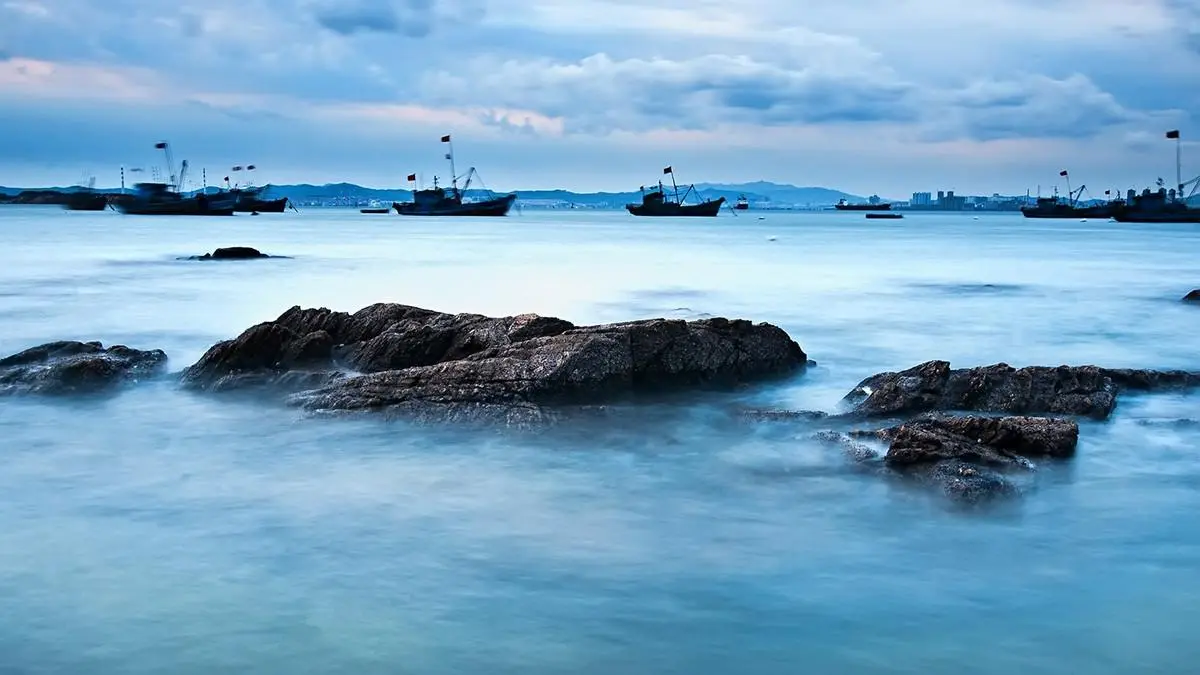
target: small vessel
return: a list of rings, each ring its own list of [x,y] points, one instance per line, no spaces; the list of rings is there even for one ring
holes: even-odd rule
[[[170,183],[149,182],[135,183],[133,194],[121,195],[114,201],[114,206],[123,213],[131,215],[189,215],[202,216],[233,215],[238,196],[227,192],[221,192],[211,195],[202,193],[188,196],[179,191],[187,172],[188,166],[187,159],[182,162],[177,181],[174,171],[174,165],[169,146],[166,142],[159,142],[154,147],[164,151],[167,160]]]
[[[850,204],[843,198],[835,205],[835,209],[843,211],[887,211],[891,209],[891,203],[882,203]]]
[[[368,214],[387,214],[392,210],[389,208],[362,208],[359,213]]]
[[[870,212],[865,214],[865,218],[870,219],[900,219],[905,218],[903,214],[892,212],[884,213]]]
[[[257,187],[236,188],[230,191],[238,197],[235,206],[235,212],[252,212],[281,213],[285,211],[289,203],[288,197],[283,197],[272,199],[265,199],[261,196],[266,190],[268,186]]]
[[[394,202],[392,207],[399,215],[433,216],[506,216],[518,196],[515,192],[476,201],[467,201],[464,196],[472,181],[479,174],[472,166],[465,176],[465,181],[462,188],[458,187],[458,177],[455,172],[453,149],[450,135],[441,136],[441,142],[446,143],[449,151],[444,155],[451,165],[452,187],[448,190],[439,186],[438,178],[434,176],[434,185],[432,189],[413,189],[413,202]],[[414,184],[417,179],[416,174],[410,174],[407,179]]]
[[[743,195],[739,195],[735,203],[733,208],[737,210],[748,210],[749,206],[747,198]]]
[[[91,177],[86,188],[82,187],[78,190],[67,194],[63,207],[68,210],[87,211],[101,211],[108,208],[108,198],[106,194],[94,192],[95,177]]]
[[[640,189],[642,200],[640,204],[627,204],[626,208],[633,216],[680,217],[715,217],[726,200],[724,195],[715,200],[706,200],[696,204],[685,204],[684,200],[695,191],[694,185],[689,185],[681,198],[679,194],[672,167],[663,168],[663,175],[671,174],[675,200],[668,199],[663,185],[660,179],[658,187],[647,191],[644,185]]]
[[[1023,216],[1027,218],[1051,219],[1072,218],[1097,218],[1106,219],[1112,216],[1120,204],[1120,200],[1115,200],[1102,204],[1087,206],[1081,206],[1078,201],[1086,189],[1086,185],[1082,185],[1077,189],[1071,190],[1068,171],[1062,170],[1059,175],[1067,179],[1068,195],[1066,200],[1059,198],[1056,188],[1054,196],[1048,197],[1038,197],[1033,206],[1022,206],[1020,210]]]

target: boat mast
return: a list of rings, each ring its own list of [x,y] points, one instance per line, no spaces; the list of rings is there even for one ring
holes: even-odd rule
[[[167,142],[164,141],[156,143],[155,148],[163,150],[165,155],[168,166],[168,187],[174,185],[178,191],[179,186],[175,184],[176,178],[173,162],[173,158],[169,146]]]
[[[1176,140],[1176,157],[1177,185],[1177,194],[1181,194],[1183,190],[1183,185],[1181,167],[1181,138],[1179,130],[1171,130],[1166,133],[1166,138]]]
[[[669,166],[663,169],[663,174],[670,174],[671,178],[676,201],[677,204],[680,203],[678,192],[678,188],[674,177],[673,170],[673,166]]]
[[[1068,187],[1069,202],[1072,206],[1074,203],[1073,190],[1072,190],[1068,172],[1067,170],[1060,171],[1060,176],[1066,178],[1066,182]]]
[[[441,139],[442,142],[447,144],[449,151],[445,154],[445,158],[449,160],[452,177],[452,188],[455,193],[458,194],[457,181],[457,177],[455,169],[453,154],[453,148],[451,139],[451,135],[444,135]]]

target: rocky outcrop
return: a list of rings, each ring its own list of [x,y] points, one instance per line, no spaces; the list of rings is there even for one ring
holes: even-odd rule
[[[1106,419],[1114,409],[1118,392],[1123,389],[1143,390],[1200,386],[1200,374],[1181,371],[1162,371],[1100,368],[1095,366],[1071,366],[1014,368],[1006,364],[952,370],[947,361],[930,361],[904,371],[884,373],[865,379],[845,397],[844,402],[851,405],[851,414],[868,417],[905,417],[931,411],[975,411],[1025,415],[1050,414]]]
[[[281,258],[286,256],[273,256],[265,254],[251,247],[227,247],[215,249],[212,253],[208,253],[198,256],[190,256],[179,259],[183,260],[200,261],[221,260],[245,260],[271,258]]]
[[[761,378],[789,373],[805,367],[808,357],[779,327],[742,320],[712,319],[690,321],[658,319],[578,328],[565,320],[529,314],[498,318],[469,314],[447,314],[399,304],[376,304],[352,314],[321,309],[291,308],[276,320],[254,326],[235,339],[217,344],[182,375],[185,386],[211,391],[267,386],[298,392],[295,380],[326,380],[327,385],[294,394],[290,403],[312,410],[380,410],[420,416],[475,417],[481,414],[506,416],[544,406],[594,403],[622,394],[674,388],[737,384]]]
[[[1080,429],[1074,420],[1021,416],[989,417],[928,414],[900,425],[873,431],[823,432],[816,435],[816,439],[839,445],[856,463],[879,461],[879,454],[860,438],[883,443],[885,447],[882,463],[885,473],[935,488],[955,501],[976,502],[1016,494],[1017,490],[1008,477],[1016,473],[1025,473],[1033,469],[1032,459],[1066,459],[1075,454]]]
[[[1200,289],[1194,289],[1188,293],[1182,298],[1182,302],[1189,303],[1200,304]]]
[[[100,342],[60,341],[34,347],[0,360],[0,394],[28,394],[63,395],[108,393],[127,382],[160,374],[165,366],[168,356],[160,350],[143,351],[120,345],[104,348]]]

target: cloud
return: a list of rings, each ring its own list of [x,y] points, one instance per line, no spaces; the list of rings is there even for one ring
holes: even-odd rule
[[[349,176],[379,185],[441,156],[435,139],[444,132],[456,132],[490,175],[512,176],[514,185],[596,184],[619,189],[630,174],[668,157],[700,175],[696,179],[750,177],[813,183],[869,183],[868,194],[891,184],[914,189],[939,174],[990,181],[1061,163],[1054,153],[1080,158],[1122,177],[1154,165],[1159,148],[1136,140],[1194,122],[1188,111],[1200,106],[1200,4],[1178,0],[1006,0],[949,9],[939,0],[854,0],[833,4],[748,0],[733,11],[723,0],[572,0],[178,0],[169,4],[143,0],[0,0],[0,117],[22,130],[21,139],[0,139],[0,183],[23,179],[30,162],[66,166],[145,144],[145,133],[212,150],[212,163],[241,150],[312,175]],[[71,143],[52,143],[50,132],[70,135]]]

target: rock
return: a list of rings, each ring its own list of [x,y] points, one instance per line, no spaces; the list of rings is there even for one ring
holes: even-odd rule
[[[1200,289],[1194,289],[1185,295],[1181,300],[1182,302],[1189,303],[1200,303]]]
[[[200,260],[204,261],[213,260],[242,260],[272,258],[282,258],[286,256],[273,256],[262,253],[256,249],[249,247],[227,247],[223,248],[218,248],[214,251],[200,256],[189,256],[179,260]]]
[[[56,395],[93,394],[110,392],[125,382],[161,374],[167,360],[166,354],[160,350],[143,351],[120,345],[104,348],[100,342],[61,341],[39,345],[0,360],[0,394],[33,394]]]
[[[185,386],[212,391],[266,385],[297,391],[281,385],[286,374],[298,372],[344,375],[330,384],[292,396],[289,403],[312,410],[384,410],[416,416],[470,417],[485,411],[488,416],[545,406],[594,404],[618,395],[666,389],[734,385],[804,369],[808,357],[784,331],[772,325],[716,318],[692,321],[657,319],[579,328],[564,320],[530,314],[499,318],[470,314],[447,314],[399,304],[376,304],[350,314],[322,309],[291,308],[275,321],[254,326],[235,339],[217,344],[182,375]]]
[[[884,459],[890,467],[899,468],[951,460],[959,460],[981,465],[1000,467],[1029,467],[1026,459],[1043,457],[1064,458],[1073,456],[1078,440],[1079,426],[1074,420],[1021,416],[995,417],[925,416],[879,432],[878,436],[890,443]]]
[[[957,503],[973,505],[1014,496],[1019,490],[1003,476],[995,472],[982,469],[960,460],[945,460],[935,464],[922,475],[916,478],[921,482],[934,486],[941,491],[943,495]]]
[[[930,411],[972,411],[1017,414],[1060,414],[1106,419],[1115,407],[1116,396],[1122,388],[1143,390],[1200,386],[1200,374],[1181,371],[1163,371],[1101,368],[1094,366],[1027,367],[1017,369],[1002,363],[989,366],[951,370],[948,361],[930,361],[904,371],[884,373],[865,379],[843,399],[852,406],[851,414],[868,417],[903,417]]]

